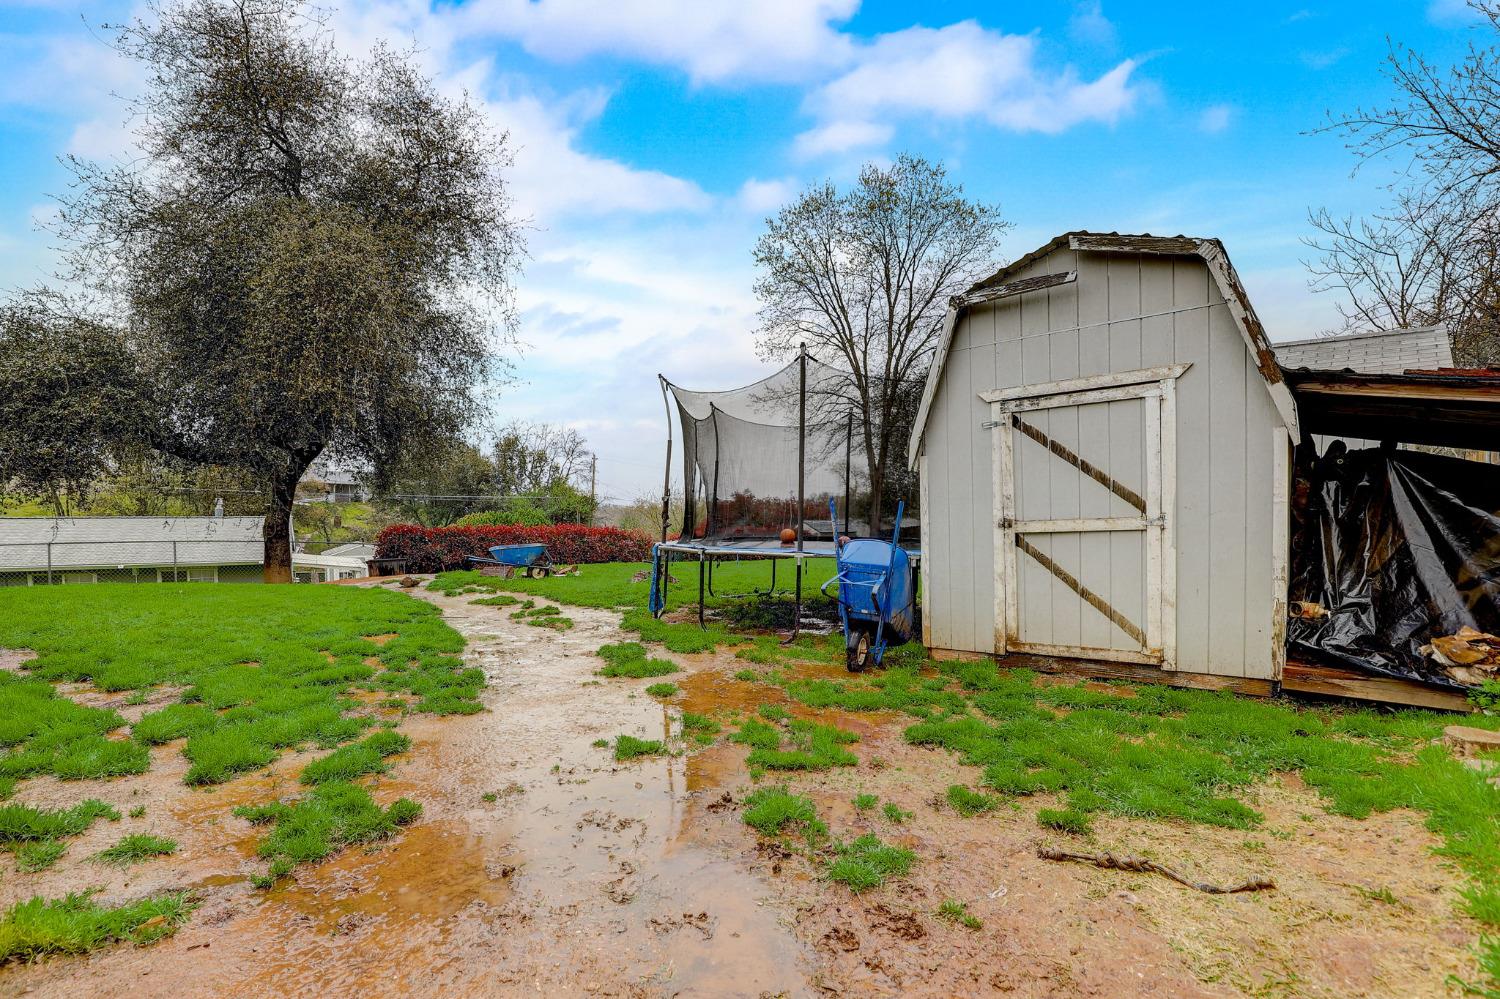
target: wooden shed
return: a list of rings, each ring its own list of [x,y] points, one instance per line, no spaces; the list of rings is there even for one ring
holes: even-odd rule
[[[1020,655],[1066,657],[1096,664],[1103,675],[1150,676],[1181,684],[1268,693],[1281,675],[1285,652],[1290,455],[1298,434],[1296,409],[1267,338],[1218,240],[1074,232],[1058,237],[981,282],[951,304],[912,436],[909,457],[921,476],[923,640],[938,655]]]

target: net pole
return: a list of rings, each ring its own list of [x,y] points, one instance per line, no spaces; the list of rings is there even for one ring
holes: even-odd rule
[[[800,631],[803,568],[805,501],[805,460],[807,353],[805,341],[800,345],[799,358],[799,427],[798,450],[798,498],[796,540],[796,566],[794,616],[791,636],[794,640]]]
[[[671,410],[667,392],[667,383],[664,377],[658,374],[667,420],[667,440],[661,515],[661,540],[663,544],[667,539],[669,525],[670,481],[673,444]]]
[[[717,408],[711,402],[710,407],[710,417],[714,429],[715,453],[714,470],[709,507],[706,518],[705,537],[715,537],[718,524],[718,516],[717,503],[721,454],[721,447],[719,431],[718,412]]]
[[[851,466],[853,410],[846,415],[846,450],[845,473],[844,512],[844,534],[848,536],[852,500],[851,491]],[[838,525],[831,525],[836,531]]]

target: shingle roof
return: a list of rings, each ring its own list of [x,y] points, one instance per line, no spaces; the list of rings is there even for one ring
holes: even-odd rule
[[[1369,374],[1399,374],[1412,369],[1451,368],[1454,364],[1451,347],[1445,326],[1440,324],[1433,326],[1320,337],[1272,345],[1278,361],[1284,368],[1338,371],[1346,369]]]
[[[78,518],[0,518],[0,571],[48,568],[49,562],[53,568],[196,565],[260,564],[263,559],[263,517],[82,517]]]

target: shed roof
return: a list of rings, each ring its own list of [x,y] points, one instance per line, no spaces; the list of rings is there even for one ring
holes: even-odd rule
[[[1083,253],[1115,253],[1197,257],[1202,259],[1217,285],[1278,412],[1294,439],[1298,436],[1296,410],[1270,341],[1220,240],[1213,238],[1140,234],[1101,233],[1081,230],[1065,233],[995,272],[950,302],[939,343],[927,380],[909,444],[909,465],[916,466],[927,421],[960,315],[974,304],[1039,291],[1065,280],[1072,280],[1072,275],[1057,275],[1054,281],[1031,279],[1007,283],[1015,275],[1039,259],[1064,248]]]
[[[1416,371],[1394,374],[1298,369],[1286,372],[1310,433],[1492,451],[1500,435],[1500,369]]]
[[[1364,332],[1311,338],[1274,344],[1277,361],[1286,369],[1303,368],[1326,371],[1347,369],[1358,373],[1396,375],[1409,370],[1432,370],[1452,368],[1454,362],[1446,325],[1438,324],[1433,326]]]
[[[79,517],[75,518],[0,518],[0,570],[129,566],[261,564],[263,557],[263,517]]]

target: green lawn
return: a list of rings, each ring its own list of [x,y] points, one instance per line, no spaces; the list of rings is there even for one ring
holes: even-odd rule
[[[446,714],[478,712],[483,673],[462,663],[463,640],[432,605],[384,590],[317,586],[104,584],[0,590],[0,648],[29,649],[39,654],[21,674],[0,671],[0,798],[9,797],[18,781],[48,773],[64,780],[106,778],[142,773],[150,767],[149,746],[181,741],[188,784],[213,785],[266,766],[293,749],[344,747],[304,768],[302,778],[314,792],[296,805],[272,805],[263,817],[278,824],[262,852],[278,876],[294,863],[323,857],[340,845],[390,834],[421,809],[409,801],[396,813],[378,808],[357,779],[387,769],[386,758],[410,748],[405,736],[374,725],[373,718],[353,713],[356,690],[390,692],[412,711]],[[140,939],[128,925],[135,910],[106,910],[78,898],[52,903],[38,899],[0,917],[0,959],[121,939]],[[117,821],[120,812],[108,803],[89,800],[72,809],[49,811],[16,804],[0,806],[0,849],[14,853],[19,870],[39,870],[58,859],[66,842],[100,818]],[[144,715],[133,727],[115,710],[83,706],[55,691],[57,681],[89,682],[103,691],[144,693],[164,685],[183,690],[174,702]],[[102,859],[143,857],[168,851],[166,842],[127,840]]]

